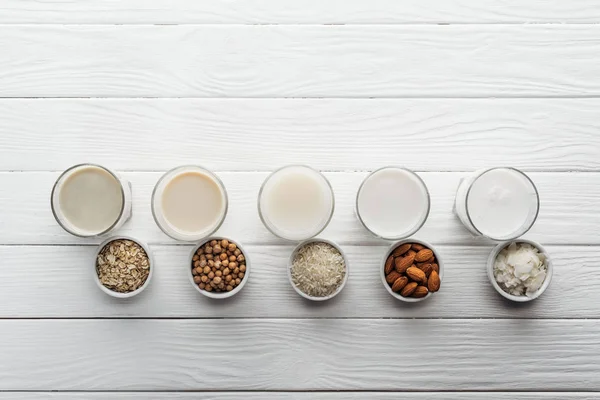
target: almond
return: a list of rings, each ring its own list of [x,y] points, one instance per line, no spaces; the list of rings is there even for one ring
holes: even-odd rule
[[[429,276],[433,270],[433,264],[427,263],[421,263],[423,264],[419,264],[417,267],[424,272],[427,277],[429,277]]]
[[[417,252],[415,252],[415,251],[411,249],[412,250],[410,250],[405,254],[408,256],[416,256]]]
[[[426,286],[417,286],[413,293],[412,292],[412,297],[417,298],[421,298],[426,296],[429,292]]]
[[[394,257],[390,255],[387,259],[385,264],[385,268],[384,269],[385,275],[387,275],[393,270],[394,266]]]
[[[435,261],[435,256],[432,256],[427,260],[424,262],[430,263],[434,263]]]
[[[422,245],[417,243],[413,243],[415,244],[412,244],[411,249],[418,252],[419,251],[425,248],[426,247]]]
[[[404,288],[408,283],[408,278],[404,276],[401,277],[395,280],[392,286],[392,291],[397,292],[398,292]]]
[[[395,271],[393,271],[386,275],[386,282],[391,285],[392,284],[396,281],[395,280],[402,276],[401,275],[401,274]]]
[[[406,297],[407,297],[413,294],[416,289],[418,285],[418,283],[414,282],[410,282],[412,283],[409,283],[404,287],[400,293],[401,296]]]
[[[411,255],[403,257],[397,258],[395,260],[395,269],[398,273],[403,274],[413,263],[415,255],[409,256]]]
[[[436,292],[439,290],[441,283],[440,278],[437,272],[435,270],[433,271],[432,271],[430,276],[428,280],[428,290],[431,292]]]
[[[405,254],[411,248],[411,244],[410,243],[406,243],[399,246],[392,252],[392,256],[394,257],[398,257]]]
[[[417,253],[415,257],[415,261],[420,262],[424,262],[430,259],[433,255],[433,254],[432,250],[428,249],[422,249]]]
[[[434,271],[436,271],[439,275],[439,267],[437,263],[432,263],[434,264],[431,264]]]
[[[423,282],[427,279],[425,273],[421,270],[415,267],[411,267],[406,270],[406,275],[412,280],[416,282],[422,283]]]

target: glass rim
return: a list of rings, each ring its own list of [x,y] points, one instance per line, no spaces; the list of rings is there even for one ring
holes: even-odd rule
[[[335,209],[335,196],[332,185],[322,172],[306,164],[290,164],[278,168],[272,171],[264,180],[260,187],[257,199],[257,206],[259,217],[263,225],[270,233],[279,238],[293,242],[299,242],[311,239],[315,237],[324,231],[332,220]],[[285,169],[292,168],[294,167],[299,167],[306,168],[318,174],[325,182],[329,190],[331,197],[331,209],[327,218],[322,227],[315,233],[308,237],[298,238],[291,238],[283,236],[276,232],[270,227],[262,213],[261,204],[262,193],[267,182],[277,173]]]
[[[64,230],[73,235],[78,237],[87,238],[99,236],[103,235],[111,231],[120,221],[125,211],[125,191],[123,183],[117,175],[109,169],[101,165],[92,163],[82,163],[71,166],[61,173],[55,182],[52,189],[50,198],[51,202],[51,210],[56,221]],[[122,204],[121,209],[117,218],[110,226],[101,232],[88,235],[86,235],[75,232],[64,225],[60,219],[55,208],[55,193],[58,185],[66,175],[76,169],[85,167],[97,167],[109,173],[119,184]]]
[[[480,172],[473,180],[470,184],[465,196],[465,210],[468,221],[478,234],[495,241],[508,241],[516,239],[528,232],[533,226],[537,220],[539,214],[540,204],[540,199],[537,187],[530,177],[522,171],[513,167],[494,167],[488,168]],[[531,185],[534,190],[536,198],[536,209],[534,217],[528,227],[516,236],[513,236],[501,238],[497,238],[484,233],[474,224],[469,211],[468,202],[471,191],[476,181],[484,175],[492,171],[501,169],[510,170],[515,172],[525,178]]]
[[[218,176],[210,170],[200,165],[189,164],[187,165],[181,165],[168,170],[159,178],[154,187],[151,196],[151,212],[155,223],[164,234],[175,240],[181,241],[192,242],[204,239],[212,235],[221,227],[224,222],[228,212],[229,202],[226,187]],[[169,176],[182,169],[195,169],[207,174],[210,178],[214,179],[224,195],[224,209],[218,222],[213,229],[209,230],[206,234],[201,237],[196,237],[187,239],[183,239],[180,237],[176,237],[165,229],[159,221],[155,211],[155,200],[157,193],[157,189],[164,180]],[[163,217],[167,223],[169,222]],[[174,228],[173,232],[177,232]]]
[[[427,186],[421,177],[413,171],[405,167],[391,165],[387,165],[372,171],[364,178],[360,185],[356,194],[355,203],[356,214],[362,226],[370,233],[377,238],[385,240],[402,240],[411,236],[420,230],[427,220],[431,209],[431,197]],[[362,217],[360,211],[358,204],[358,200],[361,192],[366,182],[376,173],[387,169],[393,169],[402,170],[417,178],[418,181],[425,190],[427,201],[427,209],[423,216],[423,220],[405,234],[398,236],[389,237],[378,234],[368,227]]]

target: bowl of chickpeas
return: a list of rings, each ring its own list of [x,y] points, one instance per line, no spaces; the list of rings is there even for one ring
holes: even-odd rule
[[[201,294],[210,298],[221,299],[232,297],[242,289],[248,280],[250,269],[250,261],[240,243],[223,237],[209,237],[196,246],[192,250],[190,258],[190,282]]]

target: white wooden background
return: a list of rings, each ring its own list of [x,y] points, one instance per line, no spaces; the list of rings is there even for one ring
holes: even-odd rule
[[[600,385],[600,0],[123,0],[0,0],[0,399],[326,399],[527,399],[599,399]],[[554,279],[546,294],[531,304],[513,305],[502,300],[487,282],[484,263],[492,245],[472,240],[451,213],[454,192],[461,177],[478,167],[508,165],[525,169],[540,188],[541,210],[538,222],[527,236],[546,245],[555,262]],[[156,256],[156,272],[148,291],[129,301],[117,301],[101,293],[92,282],[89,266],[97,240],[82,240],[69,236],[54,223],[49,206],[50,187],[62,169],[89,160],[120,171],[133,182],[134,217],[121,231],[149,241]],[[254,268],[247,287],[231,301],[217,302],[199,296],[186,279],[186,259],[191,246],[170,241],[153,223],[149,206],[151,189],[163,171],[186,162],[200,164],[218,172],[230,193],[231,211],[219,233],[246,243]],[[339,241],[349,254],[351,273],[346,290],[327,304],[307,304],[289,287],[284,267],[292,247],[271,236],[259,222],[255,201],[260,184],[270,170],[288,163],[306,163],[325,171],[335,190],[337,205],[333,221],[322,236]],[[413,305],[398,303],[381,287],[377,265],[386,244],[367,235],[353,216],[353,199],[360,181],[371,170],[387,164],[402,164],[419,172],[431,190],[433,211],[418,237],[438,245],[447,265],[442,290],[428,301]]]

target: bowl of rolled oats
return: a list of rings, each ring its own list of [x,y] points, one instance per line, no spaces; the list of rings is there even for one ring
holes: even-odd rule
[[[118,298],[127,298],[135,296],[144,290],[148,285],[152,276],[154,264],[152,255],[148,246],[139,240],[125,236],[115,236],[109,238],[99,245],[94,261],[94,279],[101,290],[111,296]]]

